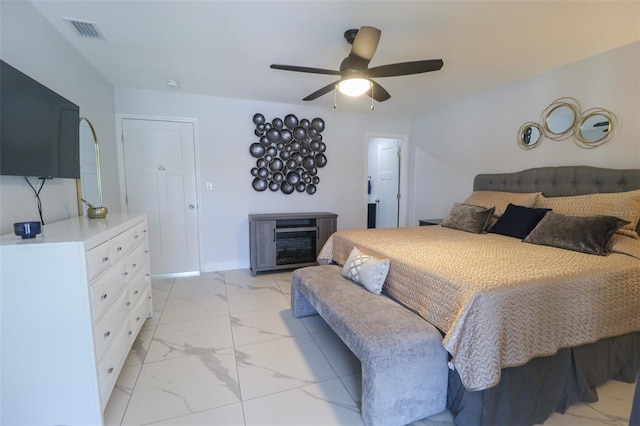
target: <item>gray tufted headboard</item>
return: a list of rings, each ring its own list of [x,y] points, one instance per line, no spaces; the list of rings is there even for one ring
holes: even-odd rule
[[[547,197],[579,195],[593,193],[623,192],[640,189],[640,169],[629,169],[625,170],[600,168],[587,166],[563,166],[559,167],[545,167],[529,169],[514,173],[480,174],[474,178],[473,190],[516,192],[541,192]],[[640,233],[640,223],[637,228]]]

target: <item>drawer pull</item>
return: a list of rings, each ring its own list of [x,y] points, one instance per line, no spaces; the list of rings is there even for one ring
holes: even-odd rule
[[[126,305],[126,306],[130,306],[131,304],[131,302],[127,302]]]
[[[111,366],[107,371],[108,374],[111,374],[114,370],[113,366],[112,368]]]
[[[138,239],[139,237],[140,236],[136,234],[135,237],[135,239]]]
[[[143,233],[147,233],[147,229],[145,229],[144,228]]]
[[[149,251],[150,250],[145,250],[145,254],[146,252],[148,255]]]
[[[103,294],[100,299],[102,300],[100,301],[104,301],[108,296],[107,294]]]
[[[117,247],[116,251],[119,252],[123,249],[122,248],[120,245],[119,247]]]
[[[104,337],[107,338],[109,337],[111,333],[109,332],[111,331],[108,331],[104,333]]]
[[[131,335],[129,336],[133,335],[133,331],[131,329],[128,333],[128,335]]]
[[[137,263],[133,263],[132,266],[134,269],[137,265]]]
[[[103,257],[102,260],[103,263],[106,263],[109,259],[109,257]]]
[[[141,318],[139,315],[136,319],[136,321],[139,321]]]
[[[123,276],[124,274],[124,276],[128,276],[128,272],[124,272]]]
[[[134,291],[134,295],[137,295],[139,292],[140,291],[136,290]]]
[[[148,299],[151,300],[152,298],[152,296],[148,296]]]

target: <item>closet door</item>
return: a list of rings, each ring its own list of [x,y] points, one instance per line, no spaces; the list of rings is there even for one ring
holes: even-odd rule
[[[196,187],[194,123],[190,122],[123,118],[122,123],[123,150],[125,166],[127,208],[129,213],[148,213],[149,237],[151,259],[151,274],[156,275],[192,272],[199,272],[199,240]]]

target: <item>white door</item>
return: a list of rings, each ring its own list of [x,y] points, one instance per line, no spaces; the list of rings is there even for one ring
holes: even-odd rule
[[[127,208],[129,213],[148,213],[151,269],[152,275],[195,272],[199,271],[199,252],[196,186],[194,124],[187,122],[123,118],[122,123],[123,146]]]
[[[376,192],[378,203],[377,228],[391,228],[399,226],[399,163],[399,144],[397,139],[386,139],[378,144],[378,183],[379,187]]]

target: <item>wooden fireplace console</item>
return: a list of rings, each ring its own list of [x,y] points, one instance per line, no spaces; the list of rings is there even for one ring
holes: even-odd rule
[[[306,266],[317,265],[316,256],[331,234],[337,230],[337,214],[325,212],[317,212],[313,213],[288,213],[266,214],[249,214],[250,260],[251,273],[255,276],[257,272],[296,268]]]

